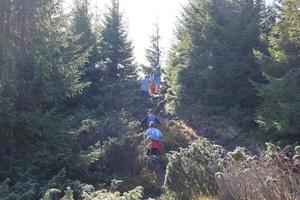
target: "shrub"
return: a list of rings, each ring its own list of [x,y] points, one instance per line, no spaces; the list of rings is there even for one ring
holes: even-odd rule
[[[124,137],[112,138],[103,142],[103,144],[98,143],[89,149],[83,156],[85,160],[89,163],[90,167],[90,171],[92,174],[90,178],[96,182],[106,182],[116,178],[129,176],[133,176],[140,173],[142,170],[141,161],[140,159],[143,154],[143,148],[140,147],[141,141],[143,139],[141,135],[129,135]]]
[[[164,152],[177,151],[181,148],[186,148],[192,141],[197,139],[199,138],[196,134],[194,130],[187,126],[184,122],[180,121],[170,120],[171,121],[167,121],[163,126],[162,129],[164,136],[162,143],[164,150]]]
[[[214,177],[216,161],[223,155],[223,149],[219,146],[213,144],[205,139],[199,139],[192,143],[188,148],[182,149],[178,152],[174,152],[168,156],[169,162],[167,166],[167,171],[165,179],[165,187],[175,193],[178,199],[194,199],[200,196],[213,195],[218,193],[218,187]]]
[[[300,194],[300,167],[299,163],[300,153],[298,149],[300,147],[296,147],[294,158],[289,158],[276,146],[272,144],[267,144],[267,150],[260,156],[251,156],[245,149],[238,147],[233,152],[229,152],[224,160],[220,163],[223,171],[216,174],[218,186],[227,198],[241,200],[253,199],[260,200],[299,200]]]
[[[131,116],[128,112],[123,109],[121,112],[112,112],[108,114],[97,120],[93,119],[86,119],[81,122],[81,127],[74,133],[79,136],[79,142],[82,148],[86,149],[92,145],[93,145],[99,141],[102,142],[106,140],[110,137],[118,137],[123,136],[126,134],[134,134],[139,133],[140,129],[139,123],[133,118]]]

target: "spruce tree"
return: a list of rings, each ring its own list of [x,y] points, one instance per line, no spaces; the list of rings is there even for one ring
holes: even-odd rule
[[[157,21],[154,25],[154,31],[152,35],[150,37],[150,47],[146,49],[146,57],[150,65],[150,68],[146,68],[144,69],[146,73],[150,73],[154,71],[155,70],[157,75],[160,75],[160,71],[161,57],[162,53],[160,45],[161,37],[159,31],[159,26]]]
[[[134,62],[132,42],[128,38],[127,30],[123,21],[123,16],[119,9],[119,0],[112,0],[111,5],[108,9],[108,11],[104,16],[101,30],[100,41],[97,47],[99,52],[99,58],[97,61],[98,67],[105,74],[98,90],[96,99],[101,107],[98,108],[99,112],[104,113],[110,112],[113,110],[119,110],[123,108],[127,108],[135,105],[130,105],[132,98],[135,94],[135,89],[137,85],[137,76],[136,65]]]
[[[260,127],[260,132],[265,139],[278,141],[287,139],[292,140],[300,138],[300,127],[299,123],[300,117],[300,37],[300,12],[296,5],[296,0],[283,0],[281,6],[281,18],[278,18],[268,38],[269,44],[269,54],[258,53],[257,55],[265,78],[268,82],[267,84],[258,84],[257,86],[259,93],[263,100],[257,112],[257,121]]]
[[[61,14],[61,2],[56,0],[47,1],[45,0],[38,3],[34,0],[27,0],[25,1],[7,1],[5,5],[5,20],[0,23],[5,25],[0,34],[1,42],[5,42],[5,45],[1,46],[1,52],[3,52],[1,60],[1,77],[0,82],[1,86],[0,93],[0,131],[1,143],[9,140],[13,143],[25,143],[30,141],[38,136],[41,137],[50,132],[55,132],[52,126],[54,118],[58,116],[55,111],[57,103],[74,96],[81,92],[87,84],[80,81],[81,77],[81,72],[80,68],[86,61],[87,53],[79,51],[81,48],[76,45],[68,26],[67,20]]]
[[[75,0],[74,5],[73,13],[72,30],[73,34],[74,32],[74,37],[78,37],[78,40],[76,42],[77,45],[81,46],[82,50],[82,52],[89,51],[89,55],[88,60],[85,65],[84,68],[83,80],[87,82],[91,82],[93,88],[95,87],[95,83],[99,81],[100,77],[99,70],[97,70],[95,66],[96,64],[98,53],[97,55],[96,43],[96,39],[94,34],[92,30],[91,19],[91,17],[89,11],[89,5],[87,0]]]
[[[100,58],[102,66],[107,69],[108,75],[107,79],[111,81],[118,80],[136,80],[136,67],[134,63],[133,51],[133,47],[132,43],[128,38],[127,30],[126,30],[122,14],[119,9],[119,0],[111,0],[111,7],[107,8],[110,10],[104,16],[103,25],[101,35],[101,40],[99,46]]]
[[[179,63],[184,63],[177,72],[178,74],[177,79],[179,91],[177,93],[175,109],[180,113],[187,116],[196,115],[203,113],[229,116],[238,122],[249,123],[253,118],[254,110],[257,103],[256,92],[250,81],[255,80],[260,78],[260,73],[253,54],[253,48],[257,47],[259,43],[259,10],[256,5],[252,0],[234,2],[230,1],[210,0],[203,1],[197,0],[192,0],[185,8],[178,26],[178,40],[186,55]]]

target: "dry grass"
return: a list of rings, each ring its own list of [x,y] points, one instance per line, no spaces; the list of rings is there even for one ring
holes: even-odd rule
[[[223,172],[216,175],[219,188],[221,189],[227,199],[248,200],[300,200],[300,167],[297,163],[300,155],[295,154],[294,158],[287,158],[283,152],[279,150],[276,146],[269,144],[268,150],[258,157],[248,155],[244,150],[240,148],[229,154],[223,163]]]
[[[174,133],[179,134],[186,138],[186,139],[191,141],[199,138],[199,137],[196,132],[196,131],[191,128],[182,121],[177,121],[171,120],[164,124],[164,126],[162,127],[164,131],[169,132],[176,132]]]
[[[292,157],[287,157],[285,152],[274,145],[268,144],[267,150],[262,152],[260,156],[253,156],[249,154],[247,150],[239,147],[234,151],[229,153],[220,161],[208,163],[205,167],[209,168],[213,174],[217,172],[214,180],[216,181],[220,196],[212,197],[205,197],[203,193],[200,195],[201,192],[191,195],[192,200],[300,200],[300,147],[296,147],[290,155],[295,155]],[[169,150],[176,150],[180,147],[187,147],[190,142],[199,139],[195,131],[187,126],[183,121],[168,121],[162,128],[166,136],[163,142],[165,147]],[[189,179],[196,177],[201,176],[201,171],[193,170],[188,170],[194,160],[199,160],[203,161],[203,159],[192,159],[185,165],[181,163],[180,167],[184,168]],[[207,182],[204,179],[197,178],[193,184],[200,185]],[[168,200],[174,199],[174,195],[167,195],[160,199]],[[174,178],[175,183],[182,182],[178,178]],[[178,168],[173,164],[173,171]],[[193,158],[196,156],[193,152],[187,155],[194,155]],[[178,189],[173,188],[175,193]],[[181,172],[176,175],[182,175]],[[198,165],[195,165],[196,169]]]
[[[199,138],[194,130],[188,127],[184,122],[171,120],[164,123],[162,127],[161,127],[163,134],[164,132],[164,137],[162,141],[162,143],[164,150],[162,150],[166,153],[172,151],[177,151],[180,149],[178,148],[183,148],[188,147],[189,143]]]

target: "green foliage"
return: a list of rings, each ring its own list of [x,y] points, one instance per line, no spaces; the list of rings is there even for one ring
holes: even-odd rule
[[[146,74],[153,73],[155,73],[156,76],[160,75],[160,67],[158,67],[155,71],[155,68],[161,64],[161,59],[162,51],[160,46],[160,42],[161,38],[159,31],[159,26],[157,21],[154,25],[154,33],[151,35],[150,40],[150,47],[146,49],[146,57],[150,65],[150,68],[146,68],[144,69]]]
[[[117,137],[121,137],[128,134],[133,135],[140,132],[140,124],[136,119],[131,116],[131,114],[123,109],[119,112],[112,112],[103,116],[104,117],[98,117],[94,116],[94,118],[86,119],[81,122],[81,126],[73,133],[80,138],[79,142],[82,148],[86,149],[92,145],[96,144],[99,140],[101,143],[109,138]],[[96,114],[90,114],[89,118],[90,117]]]
[[[103,26],[101,34],[100,44],[99,44],[98,48],[100,52],[100,60],[99,67],[102,68],[107,69],[108,73],[108,79],[114,81],[120,79],[131,81],[136,80],[137,76],[136,71],[136,67],[133,62],[133,49],[132,42],[128,40],[127,32],[124,25],[122,14],[119,10],[119,0],[111,0],[112,5],[109,8],[109,12],[104,15]]]
[[[65,195],[62,199],[63,200],[73,200],[73,192],[69,186],[67,189],[67,190],[64,191]]]
[[[115,178],[128,176],[132,176],[140,173],[142,169],[141,162],[139,158],[143,153],[139,147],[142,137],[137,135],[130,136],[116,138],[112,138],[106,141],[104,141],[103,145],[97,144],[87,152],[88,153],[84,156],[91,165],[91,171],[95,173],[94,176],[95,180],[103,180],[100,182],[107,182]]]
[[[99,27],[93,27],[87,0],[76,0],[71,15],[62,14],[62,0],[28,0],[20,1],[2,0],[0,11],[0,199],[63,199],[67,200],[78,199],[90,200],[103,199],[135,200],[158,196],[163,192],[160,184],[167,161],[164,155],[162,159],[148,158],[144,155],[146,144],[140,131],[138,119],[143,113],[145,102],[138,94],[137,74],[133,54],[133,46],[128,36],[118,0],[113,0]],[[285,0],[277,7],[281,9],[273,13],[263,13],[261,0],[245,0],[233,1],[227,0],[193,0],[186,6],[177,27],[177,39],[170,53],[166,71],[167,89],[166,99],[168,111],[180,114],[187,118],[196,119],[203,114],[229,116],[240,123],[249,125],[253,118],[253,111],[257,105],[256,88],[262,101],[257,113],[257,120],[261,131],[267,139],[281,140],[283,136],[287,138],[299,138],[299,69],[300,16],[295,0]],[[165,136],[162,142],[168,161],[165,180],[166,192],[164,198],[190,199],[214,195],[220,191],[238,199],[244,199],[243,192],[253,199],[254,190],[260,199],[284,199],[293,200],[299,190],[297,186],[299,177],[299,146],[288,159],[275,145],[268,144],[266,152],[259,158],[250,156],[246,149],[238,148],[229,154],[217,165],[217,160],[223,156],[222,148],[198,137],[196,133],[182,122],[173,120],[161,125]],[[160,37],[157,25],[146,54],[152,68],[160,64],[161,50],[159,44]],[[262,70],[266,82],[262,85],[257,59]],[[223,123],[220,127],[232,128]],[[253,53],[254,48],[258,49],[255,57]]]
[[[1,199],[7,200],[12,199],[36,199],[40,198],[44,200],[62,199],[66,200],[81,199],[104,199],[110,197],[114,199],[131,200],[141,199],[143,196],[143,189],[140,185],[120,196],[120,192],[114,191],[108,191],[104,189],[100,190],[97,190],[91,185],[84,184],[77,180],[73,181],[67,178],[67,174],[65,169],[62,169],[58,174],[48,181],[48,183],[43,186],[39,183],[33,180],[25,182],[18,182],[14,185],[10,187],[10,180],[8,179],[0,183]]]
[[[95,200],[99,199],[108,200],[141,200],[143,195],[143,188],[139,186],[135,188],[134,189],[127,192],[126,192],[122,195],[121,196],[119,192],[108,192],[104,190],[97,191],[90,194],[85,194],[84,199],[85,200]]]
[[[219,146],[213,144],[208,141],[203,139],[199,139],[191,144],[188,148],[184,149],[180,149],[180,152],[175,152],[168,156],[169,161],[167,166],[167,170],[165,180],[165,186],[170,190],[176,193],[177,199],[192,199],[197,197],[201,195],[213,195],[218,192],[218,188],[214,176],[215,171],[214,167],[214,163],[223,155],[223,149]]]
[[[246,118],[252,115],[256,104],[256,99],[255,90],[250,81],[258,79],[260,73],[253,54],[253,50],[259,43],[259,7],[251,0],[234,2],[230,1],[208,0],[193,0],[185,8],[177,29],[177,41],[169,57],[168,68],[167,87],[168,85],[167,99],[175,111],[188,117],[189,116],[206,113],[212,115],[220,114],[229,116],[238,121],[249,125],[250,120]]]
[[[299,134],[300,128],[299,124],[300,116],[300,97],[299,93],[300,89],[299,85],[300,73],[299,63],[300,57],[300,51],[299,47],[300,43],[300,13],[296,5],[296,1],[290,0],[282,1],[281,12],[281,18],[277,20],[268,38],[269,44],[269,54],[257,53],[257,58],[259,59],[267,84],[257,84],[259,94],[263,100],[257,112],[257,122],[259,125],[260,136],[265,140],[271,140],[275,141],[284,140],[290,140],[299,139]]]
[[[15,10],[10,14],[11,20],[15,20],[15,24],[10,24],[11,35],[2,35],[1,38],[7,39],[7,46],[3,49],[6,53],[1,63],[3,75],[0,80],[1,87],[0,92],[0,117],[1,131],[0,133],[1,141],[7,140],[11,140],[18,144],[23,144],[35,138],[40,137],[49,132],[48,125],[53,125],[58,117],[55,111],[55,104],[72,97],[81,92],[86,86],[85,82],[80,82],[81,73],[80,68],[86,61],[88,52],[80,52],[80,46],[75,45],[75,39],[68,30],[66,19],[59,13],[60,9],[60,3],[55,1],[50,1],[39,4],[32,4],[32,1],[27,1],[21,2],[25,5],[17,5],[15,1],[11,6],[17,7],[26,15],[20,20],[17,16],[19,11]],[[24,23],[24,30],[17,27],[17,23]],[[14,36],[14,34],[20,34],[20,38]]]
[[[96,69],[96,63],[98,59],[98,54],[96,46],[97,43],[95,34],[92,31],[91,19],[88,2],[85,0],[76,0],[74,3],[74,7],[72,13],[73,17],[72,22],[72,26],[71,28],[74,35],[80,38],[76,42],[76,44],[82,46],[82,52],[89,50],[88,60],[83,67],[82,71],[84,72],[81,78],[82,80],[90,83],[90,85],[85,92],[95,92],[95,90],[98,85],[99,80],[103,77],[103,73],[101,69]],[[84,94],[83,97],[85,97],[89,94]]]

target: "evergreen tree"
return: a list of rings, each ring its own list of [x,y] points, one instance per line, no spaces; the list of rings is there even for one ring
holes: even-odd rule
[[[45,1],[41,1],[38,3],[34,0],[27,0],[25,1],[6,1],[5,8],[5,20],[1,22],[2,26],[2,30],[0,34],[1,42],[6,43],[1,48],[2,56],[1,60],[0,99],[0,131],[1,143],[8,145],[30,142],[34,138],[44,136],[45,133],[54,132],[53,124],[54,120],[57,116],[54,111],[57,103],[74,96],[82,91],[86,84],[80,82],[81,72],[80,68],[86,61],[87,52],[80,52],[70,32],[68,32],[67,21],[60,13],[61,9],[61,2],[57,0]]]
[[[135,96],[135,89],[137,85],[137,73],[133,55],[133,47],[132,42],[128,39],[128,35],[123,20],[123,16],[119,9],[119,0],[112,0],[111,5],[108,9],[108,12],[104,15],[104,19],[102,25],[102,30],[99,45],[98,43],[99,58],[97,61],[98,68],[101,69],[104,75],[97,92],[97,96],[95,96],[99,105],[98,109],[100,113],[105,114],[114,110],[120,111],[123,108],[135,107],[132,104],[133,96]]]
[[[259,43],[259,15],[260,11],[252,0],[242,1],[198,0],[193,0],[184,8],[184,12],[178,27],[178,37],[181,48],[185,49],[183,52],[187,55],[178,63],[183,63],[180,70],[176,69],[179,73],[177,78],[179,85],[174,87],[180,89],[177,93],[175,105],[178,112],[187,116],[196,115],[200,113],[229,115],[234,119],[248,123],[251,119],[257,102],[256,97],[255,90],[250,81],[255,80],[259,78],[260,73],[253,54],[253,50]],[[179,62],[171,57],[175,62]],[[173,53],[172,55],[179,56]]]
[[[107,69],[108,75],[108,80],[114,81],[115,80],[136,80],[136,66],[134,65],[133,50],[132,42],[128,40],[128,36],[123,20],[122,14],[119,9],[119,0],[112,0],[111,7],[108,8],[109,12],[105,14],[103,24],[101,36],[101,40],[99,46],[101,65],[102,66]]]
[[[300,139],[300,127],[299,123],[300,117],[300,37],[300,12],[296,5],[296,0],[285,0],[281,2],[281,18],[279,18],[272,29],[270,36],[268,37],[269,45],[269,53],[267,54],[258,53],[258,57],[265,77],[268,82],[267,84],[261,84],[257,86],[259,93],[263,100],[257,112],[257,121],[260,126],[260,130],[264,137],[268,140],[272,139],[276,141],[286,139],[294,140],[295,138]]]
[[[76,44],[80,45],[82,48],[82,52],[84,52],[88,50],[90,54],[88,58],[88,62],[85,64],[84,69],[85,74],[83,76],[83,80],[86,81],[91,82],[93,89],[95,84],[95,83],[99,81],[100,77],[99,70],[97,70],[95,66],[96,64],[97,58],[96,39],[94,34],[92,31],[91,18],[89,12],[89,5],[87,0],[75,0],[74,4],[75,2],[73,13],[72,31],[74,35],[80,38],[76,41]]]
[[[154,70],[157,71],[157,75],[160,75],[160,71],[161,57],[162,52],[161,50],[160,43],[161,37],[159,33],[159,26],[157,21],[154,25],[154,31],[150,38],[150,47],[146,49],[146,57],[150,65],[150,68],[148,68],[144,69],[146,73],[150,73],[154,71]]]

